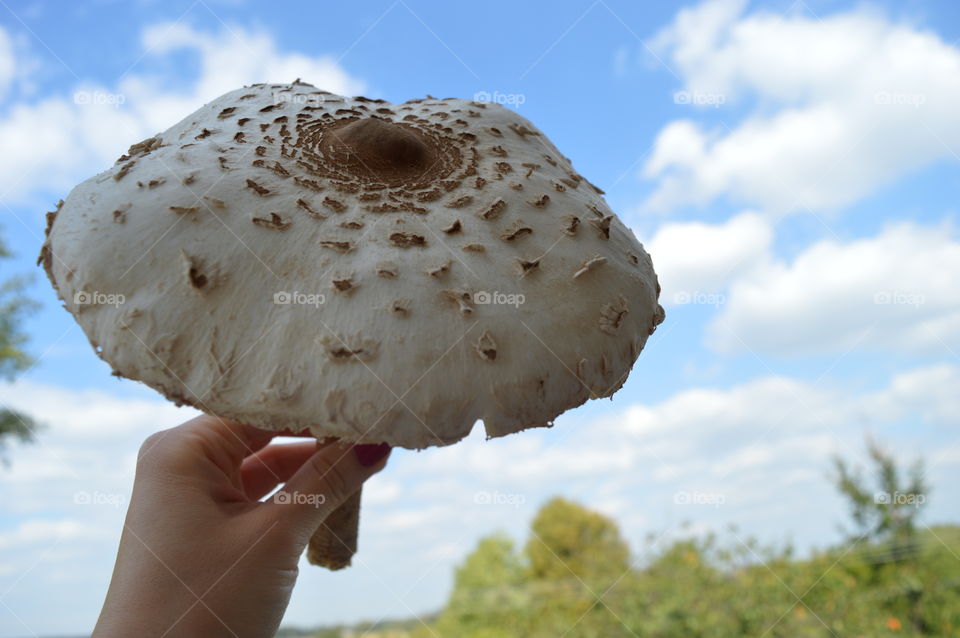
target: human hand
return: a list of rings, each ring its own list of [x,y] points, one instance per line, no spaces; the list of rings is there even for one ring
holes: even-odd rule
[[[109,590],[92,638],[180,636],[254,638],[274,636],[290,598],[298,573],[298,561],[312,535],[327,517],[368,478],[384,467],[390,448],[385,445],[360,445],[352,449],[330,442],[318,449],[316,441],[267,446],[277,434],[203,415],[171,429],[149,436],[140,449],[134,485]],[[282,498],[258,501],[282,482]]]

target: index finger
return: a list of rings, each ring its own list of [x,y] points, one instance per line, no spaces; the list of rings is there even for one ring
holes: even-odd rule
[[[192,456],[189,452],[200,453],[213,461],[226,472],[238,467],[246,457],[263,448],[278,434],[211,415],[203,414],[187,421],[171,429],[157,433],[147,441],[141,450],[141,457],[146,456],[155,447],[160,446],[171,451],[173,457],[184,458]]]

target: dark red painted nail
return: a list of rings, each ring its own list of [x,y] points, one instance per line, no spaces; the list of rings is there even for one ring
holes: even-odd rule
[[[391,445],[384,443],[379,444],[363,444],[354,446],[354,451],[358,460],[361,465],[368,467],[375,465],[389,454],[391,450]]]

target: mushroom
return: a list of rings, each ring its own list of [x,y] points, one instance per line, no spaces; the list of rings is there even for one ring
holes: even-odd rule
[[[621,387],[647,339],[664,317],[651,258],[601,195],[530,121],[499,105],[454,99],[416,99],[400,104],[336,96],[299,81],[292,84],[259,84],[226,93],[158,135],[132,146],[113,167],[76,186],[49,219],[40,260],[64,304],[116,375],[141,381],[180,405],[269,430],[309,431],[319,439],[336,438],[345,444],[382,443],[412,449],[456,443],[481,419],[488,438],[551,424],[558,415],[593,398],[610,396]],[[355,551],[359,492],[311,539],[308,560],[335,570],[348,565]],[[94,290],[122,303],[98,303]]]

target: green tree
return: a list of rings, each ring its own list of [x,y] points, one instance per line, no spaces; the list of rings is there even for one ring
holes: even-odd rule
[[[439,635],[469,638],[488,638],[512,636],[549,637],[565,635],[602,638],[629,634],[620,619],[610,609],[606,599],[620,594],[612,589],[625,584],[630,577],[629,549],[614,521],[573,502],[555,497],[540,509],[531,525],[530,536],[522,553],[518,553],[509,537],[498,535],[484,538],[456,571],[454,590],[436,625]]]
[[[20,328],[24,315],[35,307],[35,303],[28,299],[22,292],[27,280],[23,277],[9,277],[0,284],[0,379],[10,381],[20,372],[30,365],[31,360],[23,348],[26,338]],[[0,407],[0,456],[6,461],[4,454],[6,443],[11,439],[26,441],[32,440],[37,427],[36,423],[26,414],[4,407]],[[0,259],[9,258],[10,254],[4,243],[0,239]]]
[[[509,629],[516,626],[516,616],[529,604],[523,582],[524,574],[523,565],[511,539],[503,534],[494,534],[480,540],[476,548],[456,570],[453,590],[450,601],[437,622],[437,627],[441,635],[460,636],[476,638],[509,634]]]
[[[607,517],[568,500],[556,496],[542,507],[531,524],[531,536],[524,550],[529,564],[530,578],[534,580],[567,580],[574,578],[589,582],[613,581],[629,569],[629,547],[621,536],[619,528],[614,521]]]
[[[618,526],[612,519],[566,499],[555,497],[542,506],[531,524],[529,538],[525,548],[527,579],[532,592],[536,593],[530,610],[535,629],[525,635],[538,636],[573,635],[586,637],[618,636],[626,633],[620,618],[611,609],[609,600],[629,578],[631,572],[629,547],[622,537]]]
[[[874,480],[872,485],[864,476],[862,468],[852,468],[841,456],[834,457],[834,484],[848,502],[855,528],[854,537],[880,541],[888,541],[896,545],[903,545],[912,542],[916,531],[916,520],[925,504],[929,488],[925,481],[922,460],[918,460],[905,472],[899,467],[893,455],[872,439],[867,438],[867,451],[873,467]]]

